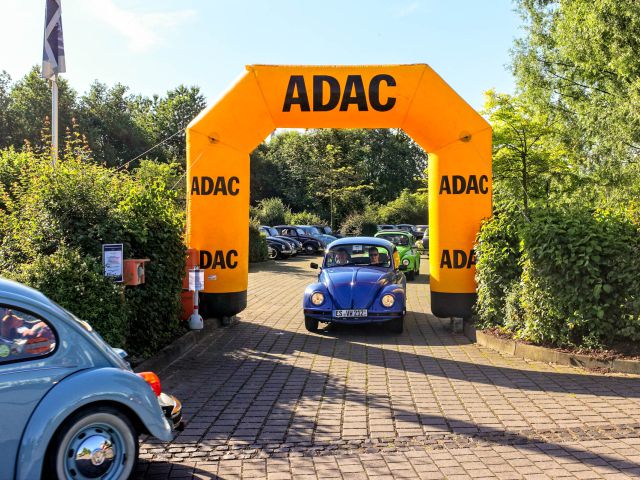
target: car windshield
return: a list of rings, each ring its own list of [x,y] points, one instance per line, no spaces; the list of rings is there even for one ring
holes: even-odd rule
[[[313,235],[319,235],[320,233],[317,228],[309,226],[304,226],[306,227],[298,227],[308,234]]]
[[[342,244],[334,247],[328,250],[325,256],[324,266],[328,268],[352,265],[371,265],[389,268],[391,255],[387,248],[380,246],[359,243],[357,244]]]
[[[301,228],[296,228],[295,231],[296,231],[298,235],[305,235],[305,231]]]
[[[277,236],[279,235],[278,231],[274,228],[272,227],[268,227],[270,228],[266,228],[270,236]]]
[[[417,225],[416,227],[416,231],[419,232],[423,232],[428,229],[428,226],[426,225]]]
[[[383,235],[378,235],[381,237],[393,243],[397,246],[408,246],[409,244],[409,240],[407,236],[406,235],[398,234],[385,234]]]

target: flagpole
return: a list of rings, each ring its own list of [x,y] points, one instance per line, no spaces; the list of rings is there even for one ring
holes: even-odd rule
[[[51,146],[52,164],[55,168],[58,154],[58,94],[57,75],[53,75],[51,79],[52,90],[52,94],[51,137]]]

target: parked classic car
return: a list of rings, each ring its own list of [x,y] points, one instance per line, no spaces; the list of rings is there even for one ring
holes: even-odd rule
[[[418,250],[415,246],[415,237],[407,231],[395,230],[397,231],[387,230],[383,231],[379,231],[374,236],[378,238],[383,238],[391,242],[397,247],[402,263],[406,268],[405,274],[408,280],[412,280],[419,274],[420,264],[420,254]]]
[[[182,404],[174,397],[163,393],[159,378],[152,372],[134,373],[125,359],[126,355],[122,350],[111,348],[89,324],[79,319],[34,289],[0,278],[0,405],[2,412],[0,438],[0,479],[40,479],[44,474],[59,479],[114,479],[128,478],[134,469],[138,455],[138,435],[150,434],[163,441],[172,440],[172,428],[180,428]]]
[[[337,239],[337,237],[330,235],[324,233],[316,227],[311,225],[297,225],[297,227],[302,229],[306,234],[311,236],[317,239],[321,240],[321,241],[325,247],[329,244]]]
[[[422,233],[418,238],[416,245],[419,249],[424,250],[428,253],[429,245],[429,227],[428,225],[425,225],[420,227],[425,227],[422,231]]]
[[[401,333],[403,329],[404,316],[406,312],[406,280],[402,272],[404,268],[395,245],[381,238],[365,237],[351,237],[337,240],[329,245],[316,283],[309,285],[304,292],[303,305],[306,330],[313,332],[317,331],[319,322],[352,324],[375,323],[388,323],[392,331]],[[312,268],[318,268],[317,263],[311,263]]]
[[[293,238],[301,242],[303,246],[303,251],[308,254],[316,254],[323,251],[325,246],[322,241],[306,234],[303,230],[295,226],[289,225],[279,225],[274,227],[281,235]]]
[[[397,230],[397,226],[395,225],[385,224],[381,224],[376,226],[378,231],[385,230]]]
[[[270,259],[286,259],[290,257],[294,254],[295,250],[289,243],[274,237],[267,236],[266,239]]]
[[[342,238],[342,236],[336,232],[332,231],[331,227],[326,225],[311,225],[317,228],[320,232],[326,234],[326,235],[330,235],[337,238]]]
[[[296,255],[296,254],[304,251],[302,243],[295,239],[286,236],[280,235],[278,231],[274,227],[266,226],[260,226],[259,230],[268,237],[271,237],[287,242],[290,246],[294,253],[291,255]]]

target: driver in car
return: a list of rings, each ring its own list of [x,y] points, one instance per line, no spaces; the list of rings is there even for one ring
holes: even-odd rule
[[[336,250],[335,259],[335,264],[338,265],[343,265],[348,264],[350,260],[348,252],[344,248],[340,248]]]
[[[373,265],[378,265],[380,262],[380,255],[378,249],[375,247],[370,247],[369,250],[369,256],[370,264]]]

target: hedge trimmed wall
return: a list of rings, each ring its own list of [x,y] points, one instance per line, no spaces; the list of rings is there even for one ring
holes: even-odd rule
[[[64,156],[53,168],[48,158],[31,152],[0,151],[0,275],[17,280],[38,289],[71,312],[92,324],[111,345],[124,348],[134,356],[149,356],[183,332],[184,326],[179,323],[180,299],[186,252],[183,239],[184,223],[184,210],[175,191],[176,166],[143,162],[140,168],[131,173],[119,172],[82,160],[82,154]],[[150,258],[145,268],[146,284],[127,288],[103,277],[102,269],[102,246],[106,243],[123,243],[125,258]]]
[[[528,219],[519,214],[502,212],[483,224],[476,246],[478,291],[477,311],[481,327],[500,327],[519,338],[542,344],[596,348],[607,347],[620,341],[633,342],[640,340],[640,234],[636,211],[630,207],[622,211],[596,210],[578,206],[532,210]]]

